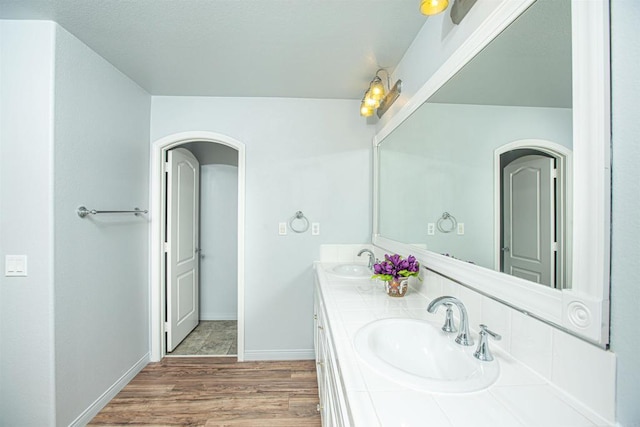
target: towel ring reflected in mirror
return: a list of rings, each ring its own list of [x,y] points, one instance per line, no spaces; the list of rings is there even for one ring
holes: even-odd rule
[[[437,222],[436,225],[439,231],[443,233],[449,233],[456,229],[457,225],[457,221],[455,217],[448,212],[444,212]]]

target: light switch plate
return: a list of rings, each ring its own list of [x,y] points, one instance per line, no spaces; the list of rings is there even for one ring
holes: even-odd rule
[[[278,234],[281,235],[286,235],[287,233],[287,224],[284,222],[280,222],[278,225]]]
[[[22,277],[27,276],[27,255],[5,255],[5,276],[12,277]]]
[[[457,234],[460,235],[464,235],[465,233],[465,228],[464,223],[458,223],[457,226]]]

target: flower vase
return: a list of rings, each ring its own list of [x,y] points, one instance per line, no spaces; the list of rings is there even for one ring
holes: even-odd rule
[[[395,297],[403,297],[407,293],[408,287],[408,277],[399,277],[385,282],[385,289],[388,296]]]

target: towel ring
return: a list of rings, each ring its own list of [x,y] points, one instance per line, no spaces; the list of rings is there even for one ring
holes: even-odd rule
[[[440,232],[445,233],[449,233],[456,229],[457,221],[455,217],[447,212],[444,212],[437,222],[437,227]],[[449,224],[446,222],[448,220]]]
[[[289,225],[292,231],[296,232],[297,233],[303,233],[307,231],[309,227],[309,222],[308,220],[301,211],[297,211],[293,217],[289,220]],[[303,221],[303,223],[300,228],[296,228],[294,225],[294,221],[297,221],[295,220],[299,220]]]

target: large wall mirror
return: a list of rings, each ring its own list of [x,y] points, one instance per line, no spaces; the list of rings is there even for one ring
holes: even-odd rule
[[[414,98],[376,137],[376,204],[374,242],[385,249],[422,254],[429,268],[600,345],[608,343],[608,195],[609,187],[607,123],[609,118],[608,101],[606,2],[577,2],[550,0],[505,2],[460,51],[434,75]]]

